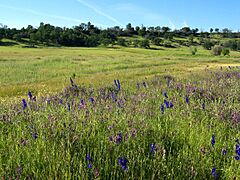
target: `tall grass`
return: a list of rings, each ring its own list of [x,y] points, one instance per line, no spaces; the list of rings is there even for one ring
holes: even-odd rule
[[[79,86],[71,79],[68,86],[60,93],[49,96],[37,96],[27,91],[23,102],[17,102],[10,105],[2,106],[0,122],[0,176],[4,179],[28,178],[37,179],[176,179],[212,179],[216,178],[227,179],[240,178],[238,148],[240,135],[239,129],[240,117],[240,67],[229,67],[222,70],[212,71],[205,71],[207,77],[192,78],[179,81],[172,76],[159,76],[134,83],[115,81],[98,88]]]

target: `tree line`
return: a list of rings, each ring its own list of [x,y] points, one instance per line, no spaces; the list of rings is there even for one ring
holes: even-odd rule
[[[28,25],[25,29],[24,27],[20,29],[12,28],[0,24],[0,40],[4,38],[11,39],[20,42],[25,42],[33,46],[37,44],[42,44],[48,46],[63,46],[86,47],[95,47],[101,45],[107,46],[117,44],[121,46],[128,46],[149,48],[151,43],[157,46],[173,47],[173,42],[183,46],[202,45],[207,49],[211,49],[215,45],[220,43],[211,39],[212,34],[224,38],[231,38],[231,40],[224,42],[226,47],[230,48],[233,50],[240,50],[240,41],[234,38],[240,38],[240,32],[233,32],[227,28],[221,30],[218,28],[212,28],[208,31],[202,31],[200,32],[198,28],[191,29],[190,27],[184,27],[180,29],[173,30],[166,26],[161,27],[159,26],[154,27],[136,26],[132,26],[131,23],[127,24],[125,29],[118,26],[102,29],[98,28],[89,22],[87,23],[81,23],[80,25],[70,28],[54,26],[49,24],[40,23],[39,27],[35,27]],[[137,38],[130,40],[132,38],[127,38],[135,36],[142,37],[141,39]],[[177,38],[187,38],[187,41],[180,40]]]

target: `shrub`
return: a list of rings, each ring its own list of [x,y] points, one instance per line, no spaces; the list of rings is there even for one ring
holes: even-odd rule
[[[214,45],[212,41],[208,40],[206,40],[205,42],[204,40],[203,46],[205,49],[210,50],[211,50],[212,46]]]
[[[195,55],[197,52],[197,48],[195,47],[190,47],[190,51],[192,55]]]
[[[117,42],[118,45],[123,46],[128,46],[126,44],[126,40],[122,38],[119,38]]]
[[[220,56],[222,52],[222,47],[218,45],[215,45],[212,50],[214,56],[215,55],[216,56]]]
[[[153,39],[152,42],[154,45],[159,46],[162,44],[163,40],[161,38],[157,37]]]
[[[229,57],[230,51],[230,50],[226,48],[222,48],[222,55],[226,56],[227,54]]]
[[[147,48],[145,49],[150,48],[149,40],[142,40],[144,41],[140,41],[139,44],[141,48]]]

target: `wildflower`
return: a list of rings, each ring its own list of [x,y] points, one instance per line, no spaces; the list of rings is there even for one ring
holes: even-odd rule
[[[216,178],[217,177],[219,176],[216,174],[216,168],[212,168],[212,176]]]
[[[239,157],[240,155],[240,145],[238,144],[236,144],[236,153]]]
[[[240,160],[240,156],[235,156],[235,158],[237,161]]]
[[[62,98],[61,100],[60,98],[59,102],[62,106],[63,103]]]
[[[85,103],[84,99],[81,99],[80,101],[82,106],[85,106],[86,103]]]
[[[86,160],[90,162],[92,161],[92,160],[89,154],[86,155]]]
[[[164,113],[164,107],[161,103],[160,108],[161,111],[163,115]]]
[[[90,164],[92,163],[88,164],[88,168],[91,169],[92,168],[92,164]]]
[[[211,142],[213,148],[215,144],[215,135],[212,135],[212,137]]]
[[[23,139],[21,140],[22,146],[26,146],[27,142],[28,141]]]
[[[170,79],[168,79],[167,81],[167,85],[169,88],[170,84]]]
[[[32,100],[32,96],[33,98],[31,91],[28,91],[28,95],[30,99],[31,100]]]
[[[121,134],[122,133],[118,133],[115,140],[116,141],[116,145],[117,144],[121,143],[123,138]]]
[[[166,100],[164,100],[164,103],[167,108],[171,107],[169,106],[169,102]]]
[[[167,93],[168,92],[164,92],[163,95],[167,98],[168,98]]]
[[[22,99],[23,109],[24,111],[27,107],[27,104],[25,99]]]
[[[122,169],[127,171],[128,170],[127,166],[128,160],[127,159],[123,157],[119,157],[118,160],[119,165],[121,165]]]
[[[94,104],[94,98],[91,97],[89,100],[91,103],[92,104]]]
[[[150,145],[151,149],[151,151],[150,149],[151,154],[155,154],[155,147],[156,149],[155,143],[154,143]]]
[[[222,155],[224,155],[225,156],[227,152],[226,149],[223,149],[222,151]]]
[[[187,95],[186,97],[185,100],[186,98],[186,102],[189,106],[190,103],[189,101],[189,97]]]
[[[38,136],[36,132],[32,133],[31,133],[33,138],[36,139],[38,138]]]

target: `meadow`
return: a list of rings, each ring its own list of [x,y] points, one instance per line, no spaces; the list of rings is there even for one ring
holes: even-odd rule
[[[24,48],[16,47],[0,47],[0,155],[0,177],[6,179],[151,179],[240,179],[240,134],[239,130],[240,116],[240,52],[231,52],[230,56],[212,56],[210,52],[199,47],[197,54],[193,56],[187,47],[175,48],[162,48],[146,49],[117,47],[109,48]]]

